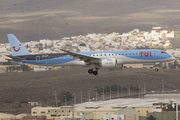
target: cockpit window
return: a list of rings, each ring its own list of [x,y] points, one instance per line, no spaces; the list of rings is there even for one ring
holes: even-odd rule
[[[166,52],[162,51],[161,50],[161,54],[166,54]]]

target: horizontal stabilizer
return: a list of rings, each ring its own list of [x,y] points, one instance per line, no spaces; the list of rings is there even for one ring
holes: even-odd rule
[[[10,55],[5,55],[8,57],[15,59],[23,59],[20,57],[18,57]]]

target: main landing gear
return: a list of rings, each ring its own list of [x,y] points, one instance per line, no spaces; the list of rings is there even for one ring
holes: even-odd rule
[[[96,68],[97,69],[93,71],[93,69],[89,69],[88,72],[90,74],[97,75],[98,73],[98,69]]]
[[[158,68],[155,68],[155,71],[158,72]]]

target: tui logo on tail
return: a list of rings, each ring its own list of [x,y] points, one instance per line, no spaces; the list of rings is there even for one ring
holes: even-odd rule
[[[20,50],[20,46],[16,51],[15,46],[11,47],[13,48],[15,52],[18,52]],[[21,44],[18,45],[21,46]]]

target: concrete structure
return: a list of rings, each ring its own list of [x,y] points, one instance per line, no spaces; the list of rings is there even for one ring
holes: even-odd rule
[[[125,116],[125,120],[139,120],[139,113],[133,108],[124,108],[126,109],[122,109],[115,112],[116,115],[124,115]]]
[[[135,107],[153,107],[153,103],[169,103],[169,101],[178,101],[179,99],[179,97],[173,97],[169,98],[165,97],[165,94],[164,97],[159,97],[160,95],[160,93],[159,96],[157,94],[155,99],[155,97],[153,98],[126,98],[114,99],[106,101],[89,102],[87,102],[80,104],[76,104],[75,106],[79,107],[94,106],[110,107],[115,106],[120,106],[133,107],[137,108]],[[176,94],[173,96],[179,96],[179,94],[176,95]],[[167,94],[166,96],[168,96]]]
[[[6,73],[7,71],[7,67],[3,65],[0,65],[0,73]]]
[[[73,107],[71,106],[62,106],[60,107],[35,107],[31,109],[31,115],[34,116],[47,116],[48,119],[61,119],[68,118],[72,118],[72,113]],[[75,113],[75,119],[76,117],[81,118],[81,117],[80,115],[76,115]]]
[[[21,71],[21,66],[19,65],[0,65],[0,73],[14,72],[18,72]],[[18,70],[15,68],[20,68]],[[13,69],[14,69],[14,70],[13,71]]]
[[[139,116],[147,116],[147,115],[150,111],[152,114],[152,107],[136,107],[135,109],[138,113],[139,111]]]
[[[21,118],[23,119],[21,120],[55,120],[53,119],[47,119],[47,117],[45,116],[37,116],[39,117],[33,116],[26,116]]]
[[[33,106],[36,105],[36,106],[39,105],[39,102],[28,102],[29,104]]]
[[[149,98],[150,95],[145,96],[148,98],[126,98],[116,99],[105,101],[91,102],[87,102],[80,104],[76,104],[74,108],[73,107],[73,106],[50,107],[36,107],[32,108],[31,113],[32,116],[39,116],[46,115],[48,119],[72,119],[73,117],[73,111],[74,113],[74,118],[78,119],[82,118],[83,115],[87,116],[88,119],[99,119],[97,120],[108,118],[108,120],[110,120],[109,118],[113,119],[114,120],[119,117],[125,120],[146,120],[146,117],[153,113],[153,114],[157,114],[162,112],[170,114],[171,113],[166,111],[169,111],[165,109],[168,104],[168,103],[179,100],[180,94],[163,94],[161,95],[157,94],[159,95],[154,95],[154,98]],[[171,117],[173,118],[173,114]]]
[[[111,120],[118,117],[122,118],[122,120],[134,120],[134,118],[137,120],[139,120],[139,113],[133,108],[125,108],[124,106],[112,107],[102,107],[98,106],[84,107],[74,107],[73,109],[73,106],[63,106],[59,107],[35,107],[31,109],[31,115],[34,116],[47,116],[48,119],[69,119],[73,118],[73,111],[74,113],[74,118],[79,119],[77,118],[82,118],[82,115],[84,115],[88,117],[88,119],[98,119],[98,120],[107,118],[111,118]],[[129,114],[130,113],[132,114]]]
[[[12,119],[13,118],[20,119],[25,116],[27,116],[27,114],[22,114],[16,115],[3,113],[0,113],[0,120]]]
[[[47,66],[44,66],[34,65],[34,72],[43,71],[48,71],[49,70]]]
[[[106,116],[105,114],[101,120],[126,120],[125,115],[110,115],[106,114]]]
[[[178,101],[179,101],[180,97],[180,94],[148,94],[143,97],[146,99],[150,99],[154,100],[155,99],[159,99],[159,101],[161,101],[165,103],[165,102],[168,103],[169,101],[167,100]],[[153,103],[157,103],[159,102],[155,102]],[[176,90],[175,89],[175,91],[176,91]]]

